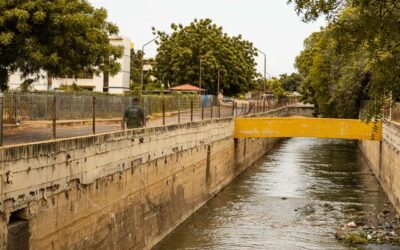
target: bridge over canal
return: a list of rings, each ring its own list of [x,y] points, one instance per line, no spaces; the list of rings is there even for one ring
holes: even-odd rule
[[[382,124],[380,121],[375,123],[373,122],[367,123],[361,120],[347,119],[335,119],[313,118],[285,117],[271,117],[265,118],[237,118],[235,122],[235,138],[288,138],[297,137],[318,138],[341,139],[372,140],[380,141],[382,138]]]

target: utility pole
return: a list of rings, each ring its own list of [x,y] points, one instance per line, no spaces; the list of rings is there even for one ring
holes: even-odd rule
[[[266,68],[266,64],[267,58],[266,53],[265,53],[257,48],[256,49],[257,51],[261,53],[264,57],[264,76],[263,91],[264,95],[266,91],[266,80],[267,82],[266,73],[267,75]]]
[[[158,39],[158,36],[156,37],[150,41],[146,43],[142,46],[142,50],[141,63],[141,96],[143,93],[143,89],[144,73],[144,57],[145,51],[144,53],[145,46],[146,46]]]

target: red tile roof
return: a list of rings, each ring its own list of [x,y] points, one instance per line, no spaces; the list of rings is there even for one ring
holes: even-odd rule
[[[170,90],[183,91],[191,91],[195,92],[206,91],[206,89],[204,89],[194,86],[190,84],[185,84],[183,85],[178,86],[171,88],[170,89]]]

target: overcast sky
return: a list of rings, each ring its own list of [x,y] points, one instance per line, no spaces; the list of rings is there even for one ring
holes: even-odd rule
[[[177,23],[188,24],[196,18],[210,18],[217,24],[223,27],[226,32],[231,35],[242,34],[244,39],[252,41],[256,47],[267,53],[267,70],[270,75],[277,75],[295,71],[293,66],[295,58],[302,49],[304,39],[324,25],[323,19],[313,23],[304,24],[296,14],[293,5],[287,5],[285,0],[158,0],[88,0],[97,7],[105,7],[108,11],[109,19],[120,27],[120,35],[126,36],[132,39],[136,49],[153,38],[151,27],[170,32],[170,26],[172,22]],[[157,53],[155,44],[146,47],[146,56],[152,57]],[[263,57],[257,59],[259,72],[263,72]]]

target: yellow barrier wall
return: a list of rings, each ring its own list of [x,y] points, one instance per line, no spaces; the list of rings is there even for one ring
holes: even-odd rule
[[[360,120],[346,119],[335,119],[313,118],[282,118],[278,117],[274,118],[269,117],[267,118],[236,118],[235,134],[235,138],[275,138],[298,137],[328,138],[339,139],[348,139],[371,140],[381,141],[382,136],[382,122],[374,123],[372,122],[368,124]]]

